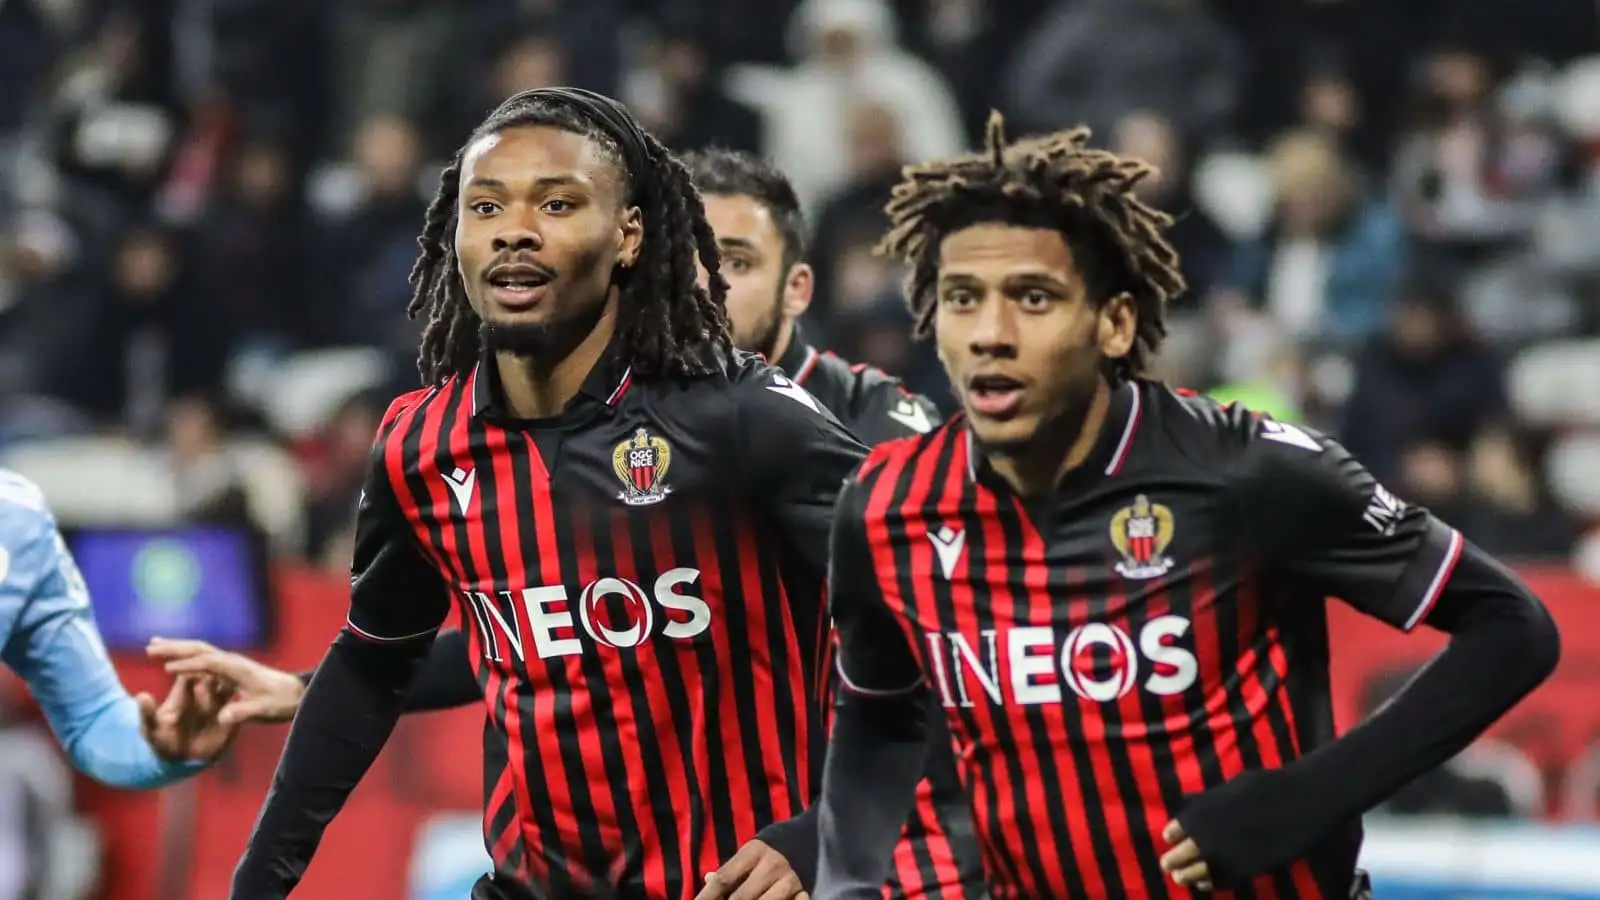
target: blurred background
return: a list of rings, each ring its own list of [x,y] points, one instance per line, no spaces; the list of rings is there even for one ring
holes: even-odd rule
[[[0,463],[39,481],[65,524],[130,687],[163,684],[138,653],[149,633],[198,635],[292,669],[312,666],[343,620],[353,504],[372,434],[389,397],[416,384],[406,276],[439,166],[490,107],[515,90],[566,82],[619,96],[673,149],[723,145],[767,154],[792,177],[810,215],[819,292],[805,331],[813,341],[888,370],[949,405],[931,350],[911,343],[896,270],[870,253],[900,164],[972,147],[990,107],[1006,112],[1014,134],[1089,123],[1100,143],[1159,165],[1145,199],[1179,217],[1173,233],[1192,289],[1174,305],[1164,378],[1336,433],[1395,492],[1428,505],[1488,550],[1514,561],[1561,619],[1567,651],[1558,676],[1476,748],[1416,784],[1373,821],[1367,856],[1383,897],[1600,897],[1600,490],[1600,9],[1590,0],[347,0],[0,0]],[[0,900],[220,898],[282,745],[281,728],[251,732],[215,772],[162,796],[115,795],[73,777],[13,685],[0,732]],[[299,898],[459,898],[486,861],[479,836],[481,712],[466,709],[405,724],[327,839]],[[1336,610],[1336,703],[1346,725],[1382,701],[1438,642],[1401,638]]]

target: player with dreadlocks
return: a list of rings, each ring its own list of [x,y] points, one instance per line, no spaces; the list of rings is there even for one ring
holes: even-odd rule
[[[879,445],[841,493],[830,554],[842,684],[821,794],[818,899],[876,897],[927,749],[921,715],[930,694],[946,715],[996,898],[1186,897],[1215,887],[1247,897],[1353,897],[1369,892],[1357,868],[1361,813],[1459,751],[1549,674],[1559,651],[1555,627],[1537,599],[1507,571],[1424,510],[1395,498],[1329,438],[1175,391],[1141,376],[1162,341],[1164,304],[1184,288],[1163,216],[1134,195],[1149,166],[1090,147],[1084,129],[1010,143],[994,116],[983,152],[911,168],[892,194],[885,251],[911,264],[910,299],[921,331],[932,334],[965,412],[927,435]],[[1403,630],[1424,623],[1450,633],[1448,647],[1386,708],[1336,740],[1330,713],[1325,599],[1332,595]]]
[[[411,313],[428,315],[419,362],[426,387],[394,401],[379,432],[358,512],[349,619],[302,697],[274,784],[233,884],[234,900],[284,898],[298,881],[324,829],[383,746],[454,597],[485,705],[485,840],[496,870],[475,888],[474,898],[599,895],[627,900],[690,900],[712,872],[707,891],[776,899],[799,895],[815,870],[815,829],[795,828],[820,776],[827,623],[822,601],[833,499],[865,451],[809,394],[757,357],[731,348],[715,240],[688,172],[618,102],[580,90],[555,87],[517,94],[494,111],[447,167],[420,236]]]

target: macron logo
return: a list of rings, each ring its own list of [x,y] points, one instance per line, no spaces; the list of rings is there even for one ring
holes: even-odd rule
[[[933,545],[945,580],[949,581],[964,551],[965,535],[964,530],[953,530],[947,524],[938,531],[927,534]]]
[[[456,501],[458,509],[464,516],[470,506],[475,485],[476,477],[475,470],[469,472],[458,467],[451,473],[444,474],[443,477]]]
[[[1392,536],[1398,528],[1405,512],[1405,504],[1381,485],[1375,485],[1373,494],[1362,516],[1364,522],[1383,536]]]
[[[806,407],[815,413],[821,413],[816,401],[809,392],[784,376],[774,375],[771,383],[766,389],[792,400]]]
[[[1268,440],[1314,452],[1321,452],[1322,448],[1309,434],[1295,426],[1285,424],[1269,419],[1263,419],[1261,437]]]
[[[934,424],[923,407],[909,398],[902,398],[888,414],[890,418],[914,432],[920,434],[925,434],[933,429]]]

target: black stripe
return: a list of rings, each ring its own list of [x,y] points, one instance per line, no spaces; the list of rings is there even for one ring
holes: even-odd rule
[[[1150,823],[1143,802],[1145,786],[1134,768],[1132,743],[1121,735],[1128,725],[1139,724],[1124,720],[1120,699],[1098,704],[1107,726],[1106,749],[1113,771],[1113,778],[1125,806],[1118,813],[1127,820],[1144,896],[1155,898],[1171,896],[1169,887],[1160,867],[1161,850],[1152,839],[1152,828],[1159,830],[1166,822]],[[1137,592],[1127,592],[1120,612],[1126,617],[1125,629],[1134,645],[1134,658],[1123,664],[1138,666],[1137,677],[1130,691],[1142,708],[1147,699],[1155,696],[1144,688],[1144,681],[1150,673],[1140,662],[1140,635],[1149,618],[1146,598]],[[1087,619],[1096,622],[1115,622],[1116,610],[1111,598],[1112,581],[1108,580],[1089,596]],[[1141,586],[1148,592],[1147,583]],[[1134,886],[1125,885],[1131,892]]]
[[[627,654],[622,674],[634,703],[635,719],[645,724],[634,737],[638,742],[650,798],[650,819],[665,862],[665,871],[669,880],[682,880],[693,874],[694,859],[684,857],[684,841],[692,847],[697,843],[697,832],[686,835],[678,834],[678,815],[669,786],[675,781],[686,785],[692,808],[698,809],[699,801],[689,747],[681,742],[683,732],[677,700],[681,691],[670,688],[684,683],[676,652],[666,651],[655,654],[656,671],[645,673],[639,665],[636,654]],[[632,570],[639,574],[656,572],[649,516],[613,510],[611,524],[613,529],[619,520],[626,529],[632,556]],[[648,686],[653,680],[667,685],[673,730],[679,738],[679,756],[669,761],[664,746],[652,724],[660,715],[651,710]],[[641,586],[649,593],[654,586]],[[704,590],[697,581],[695,590]]]
[[[573,730],[571,744],[578,769],[568,771],[582,772],[588,803],[577,814],[596,823],[593,827],[579,829],[593,834],[593,850],[586,835],[586,875],[606,883],[631,883],[640,877],[645,848],[635,843],[641,834],[634,813],[628,775],[628,750],[623,747],[615,712],[617,703],[632,699],[614,696],[606,668],[607,659],[633,655],[629,652],[594,645],[580,623],[577,634],[583,648],[577,659],[585,680],[581,692],[566,689],[561,694],[571,705],[577,693],[584,693],[591,721]],[[555,535],[562,578],[559,583],[568,585],[568,606],[577,622],[582,617],[582,593],[592,571],[595,577],[605,577],[615,572],[610,534],[602,534],[596,520],[604,521],[585,500],[558,502],[552,497]],[[595,799],[603,795],[608,800],[626,844],[620,866],[605,845],[598,825],[600,804]],[[595,760],[582,751],[584,733],[597,737],[601,759]],[[591,557],[585,561],[580,554],[576,536],[587,535]],[[548,665],[552,671],[565,667],[569,658],[557,658]],[[550,472],[552,484],[561,482],[557,471]]]
[[[1181,734],[1163,726],[1160,733],[1149,732],[1148,742],[1160,797],[1168,820],[1183,807],[1185,799],[1178,761],[1174,748],[1174,738]],[[1159,613],[1163,615],[1182,615],[1178,608],[1178,591],[1192,587],[1192,581],[1181,572],[1175,576],[1170,573],[1144,590],[1138,603],[1130,596],[1128,608],[1130,634],[1137,637]],[[1196,688],[1192,686],[1176,697],[1170,699],[1141,687],[1136,687],[1142,713],[1147,723],[1161,723],[1167,720],[1166,703],[1190,702],[1188,698],[1195,695]],[[1170,896],[1170,891],[1160,874],[1158,852],[1155,876],[1162,883],[1161,896]],[[1196,685],[1201,685],[1198,696],[1200,707],[1204,706],[1203,679],[1197,674]],[[1164,608],[1157,610],[1151,609],[1151,600],[1161,598]],[[1192,639],[1193,619],[1186,616],[1191,623],[1189,635]]]
[[[562,657],[549,662],[539,659],[530,637],[523,647],[523,660],[515,664],[511,673],[523,758],[512,763],[521,766],[528,788],[547,782],[553,774],[546,770],[538,748],[540,728],[548,728],[561,737],[557,745],[567,773],[574,771],[570,736],[578,731],[568,704],[560,701],[569,696]],[[479,487],[484,497],[495,497],[498,516],[491,520],[496,526],[495,543],[489,546],[499,550],[499,521],[516,521],[522,546],[505,548],[505,552],[516,554],[525,575],[526,584],[504,585],[505,571],[497,573],[497,589],[520,590],[539,585],[562,584],[561,572],[544,572],[539,547],[556,536],[538,534],[534,495],[552,488],[538,483],[533,474],[531,455],[538,450],[522,435],[513,432],[504,435],[511,477],[510,493],[513,503],[510,509],[498,508],[503,494],[490,454],[485,452],[479,460]],[[529,798],[540,846],[528,849],[543,856],[553,885],[586,875],[585,862],[596,854],[600,837],[581,812],[588,804],[588,794],[582,782],[571,787],[574,807],[580,811],[579,839],[586,861],[570,860],[563,835],[546,792]],[[552,684],[555,712],[552,722],[541,723],[534,720],[534,705],[530,687],[530,673],[533,666],[545,666]],[[514,616],[515,610],[508,607],[505,612]]]
[[[1081,803],[1089,834],[1090,848],[1075,847],[1072,856],[1053,856],[1054,875],[1073,889],[1078,876],[1070,860],[1086,849],[1094,855],[1107,895],[1118,896],[1127,893],[1105,816],[1120,814],[1120,810],[1108,810],[1096,778],[1092,750],[1081,729],[1069,727],[1064,737],[1077,777],[1077,790],[1072,797],[1065,794],[1066,777],[1057,764],[1054,742],[1041,710],[1030,706],[1024,714],[1029,724],[1028,742],[1021,745],[1026,764],[1033,770],[1029,777],[1040,779],[1046,791],[1045,809],[1035,812],[1047,816],[1054,831],[1071,843],[1070,823],[1065,814],[1068,804]],[[1082,602],[1081,588],[1085,573],[1047,564],[1045,560],[1029,560],[1025,551],[1023,510],[1008,505],[1010,498],[1002,497],[1000,519],[1008,549],[1008,582],[1015,594],[1022,593],[1022,606],[1031,621],[1073,622],[1070,606],[1074,598]],[[1045,609],[1038,615],[1025,591],[1030,566],[1044,566]],[[1061,702],[1074,705],[1080,701],[1064,690]],[[1044,835],[1037,835],[1031,845],[1041,842]]]

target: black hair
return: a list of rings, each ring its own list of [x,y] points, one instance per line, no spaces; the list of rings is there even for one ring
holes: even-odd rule
[[[807,251],[807,225],[795,191],[787,176],[765,159],[750,153],[719,148],[688,152],[682,157],[695,186],[702,195],[748,196],[767,209],[783,242],[783,262],[786,269],[805,258]]]
[[[456,153],[441,174],[439,188],[429,207],[418,243],[421,251],[409,277],[414,293],[407,312],[413,318],[428,312],[417,365],[425,383],[435,384],[471,370],[480,355],[481,320],[471,308],[458,272],[454,239],[462,165],[466,150],[481,137],[517,126],[551,126],[594,140],[617,169],[620,195],[630,204],[640,196],[644,233],[637,261],[614,275],[621,289],[617,331],[623,355],[637,375],[704,375],[716,369],[716,348],[731,345],[724,303],[727,285],[720,273],[715,240],[700,199],[683,164],[650,135],[644,135],[647,170],[630,172],[615,138],[573,102],[552,94],[514,96],[491,114]],[[710,274],[708,291],[697,286],[697,258]],[[642,182],[649,182],[649,191],[636,190]]]
[[[1165,304],[1186,289],[1177,254],[1163,233],[1174,220],[1135,196],[1136,185],[1155,171],[1149,164],[1088,146],[1089,129],[1079,128],[1013,142],[1007,141],[1000,113],[990,115],[983,151],[906,168],[886,208],[891,227],[877,250],[911,265],[907,292],[919,336],[930,333],[934,322],[940,243],[948,234],[988,221],[1059,230],[1084,276],[1092,302],[1102,303],[1124,292],[1132,297],[1137,319],[1135,342],[1127,356],[1114,362],[1114,375],[1122,378],[1142,373],[1166,336]]]

